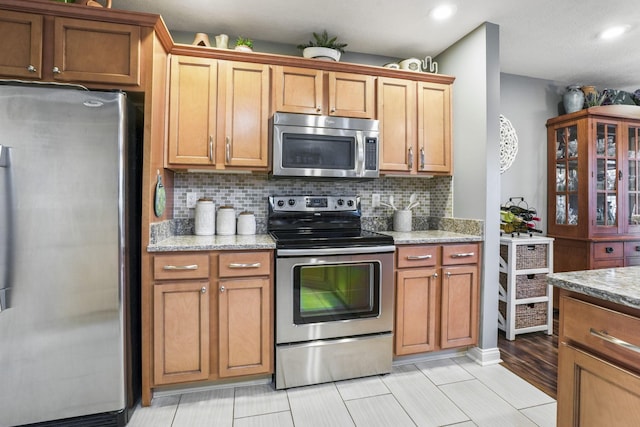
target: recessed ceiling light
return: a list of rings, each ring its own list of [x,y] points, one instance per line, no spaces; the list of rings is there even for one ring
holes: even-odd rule
[[[455,5],[447,4],[442,5],[438,6],[430,11],[429,15],[432,19],[437,20],[445,20],[449,18],[454,15],[457,9]]]
[[[629,26],[627,25],[622,25],[618,26],[614,26],[607,29],[601,32],[599,36],[601,39],[608,40],[616,38],[620,36],[629,30]]]

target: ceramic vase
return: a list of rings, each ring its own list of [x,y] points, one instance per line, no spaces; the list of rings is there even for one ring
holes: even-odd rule
[[[580,88],[580,85],[569,85],[567,89],[563,96],[563,104],[566,114],[571,113],[579,111],[583,109],[584,101],[584,94]]]

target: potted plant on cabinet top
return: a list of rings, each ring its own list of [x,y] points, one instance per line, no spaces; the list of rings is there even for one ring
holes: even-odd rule
[[[325,30],[320,34],[313,32],[314,40],[307,43],[298,45],[297,48],[303,51],[303,57],[308,58],[313,58],[327,60],[339,61],[342,52],[344,54],[344,48],[348,45],[345,43],[337,43],[337,36],[329,38],[327,31]]]
[[[241,36],[239,36],[236,41],[235,46],[235,50],[247,52],[252,52],[253,46],[253,41],[249,38],[245,38]]]

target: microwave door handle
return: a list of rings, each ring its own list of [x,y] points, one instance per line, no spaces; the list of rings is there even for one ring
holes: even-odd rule
[[[13,216],[14,202],[12,177],[11,160],[10,155],[11,151],[10,147],[0,145],[0,174],[4,175],[4,188],[2,193],[4,194],[4,200],[0,200],[0,209],[4,210],[0,214],[0,220],[4,220],[6,228],[4,235],[5,235],[0,244],[3,249],[5,258],[5,271],[1,273],[0,280],[0,312],[10,307],[9,303],[10,291],[10,287],[13,280],[13,275],[14,231]]]
[[[356,131],[357,158],[356,159],[356,172],[359,177],[364,175],[365,160],[364,147],[364,136],[362,131]]]

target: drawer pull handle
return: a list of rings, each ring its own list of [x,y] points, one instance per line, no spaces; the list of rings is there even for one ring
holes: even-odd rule
[[[259,262],[255,262],[257,263],[231,263],[227,266],[233,269],[252,268],[257,268],[261,267],[261,263]]]
[[[471,257],[475,256],[475,253],[473,252],[469,252],[467,253],[456,253],[451,255],[452,258],[456,258]]]
[[[526,247],[528,251],[535,251],[536,249],[536,245],[527,245],[527,247]]]
[[[635,252],[636,251],[640,252],[640,246],[636,246],[635,248]]]
[[[428,255],[411,255],[406,257],[408,261],[409,260],[421,260],[433,258],[431,254]]]
[[[635,352],[640,353],[640,347],[637,346],[610,335],[605,331],[597,331],[590,327],[590,334],[609,342]]]
[[[182,266],[168,265],[163,266],[163,270],[169,270],[173,271],[178,270],[195,270],[199,269],[197,264],[192,264],[194,265],[186,265]]]
[[[606,253],[612,253],[614,252],[614,248],[612,247],[606,247],[605,250]]]

